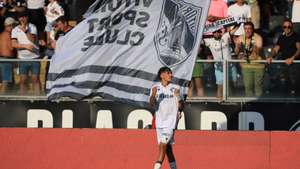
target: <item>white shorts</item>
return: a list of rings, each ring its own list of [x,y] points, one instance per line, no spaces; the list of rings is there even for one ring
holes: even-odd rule
[[[174,141],[174,129],[162,128],[158,128],[156,129],[157,137],[158,144],[163,143],[168,144],[172,144],[176,143]]]

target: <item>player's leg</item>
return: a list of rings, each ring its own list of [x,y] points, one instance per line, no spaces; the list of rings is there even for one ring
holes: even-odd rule
[[[155,164],[154,167],[154,169],[160,169],[165,157],[166,153],[167,145],[164,143],[160,143],[159,146],[159,150],[158,159]]]
[[[154,166],[154,169],[160,169],[165,157],[166,153],[167,145],[171,139],[172,137],[173,131],[168,129],[157,128],[156,130],[157,134],[157,139],[159,146],[159,151],[157,160]]]
[[[171,144],[167,144],[166,154],[167,154],[168,159],[170,167],[170,169],[177,169],[175,157],[173,152],[172,145]]]

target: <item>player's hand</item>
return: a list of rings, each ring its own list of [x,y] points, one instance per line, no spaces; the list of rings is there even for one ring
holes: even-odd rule
[[[180,91],[177,89],[175,89],[174,93],[176,97],[179,97],[180,95]]]
[[[152,89],[152,93],[150,97],[150,104],[151,106],[155,106],[156,102],[157,88],[158,87],[153,87]]]
[[[157,87],[153,87],[152,90],[152,96],[156,96],[157,94]]]
[[[178,120],[182,118],[182,112],[181,110],[178,114]]]

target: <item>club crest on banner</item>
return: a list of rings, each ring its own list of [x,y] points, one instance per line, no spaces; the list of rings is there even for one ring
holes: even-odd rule
[[[155,45],[159,59],[164,65],[171,67],[176,65],[182,62],[188,58],[191,54],[192,50],[195,46],[197,34],[199,28],[199,24],[202,12],[202,8],[189,3],[183,1],[173,0],[165,0],[163,4],[162,10],[160,15],[160,19],[156,34],[154,39]]]

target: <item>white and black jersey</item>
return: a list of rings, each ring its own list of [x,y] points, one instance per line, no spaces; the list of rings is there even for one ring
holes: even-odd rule
[[[180,89],[177,85],[171,84],[164,86],[160,83],[156,83],[152,88],[152,90],[155,86],[157,89],[157,93],[156,98],[157,102],[156,119],[156,128],[163,128],[174,129],[176,128],[178,112],[178,99],[175,94],[175,91]],[[151,89],[151,93],[152,95],[152,91]]]

